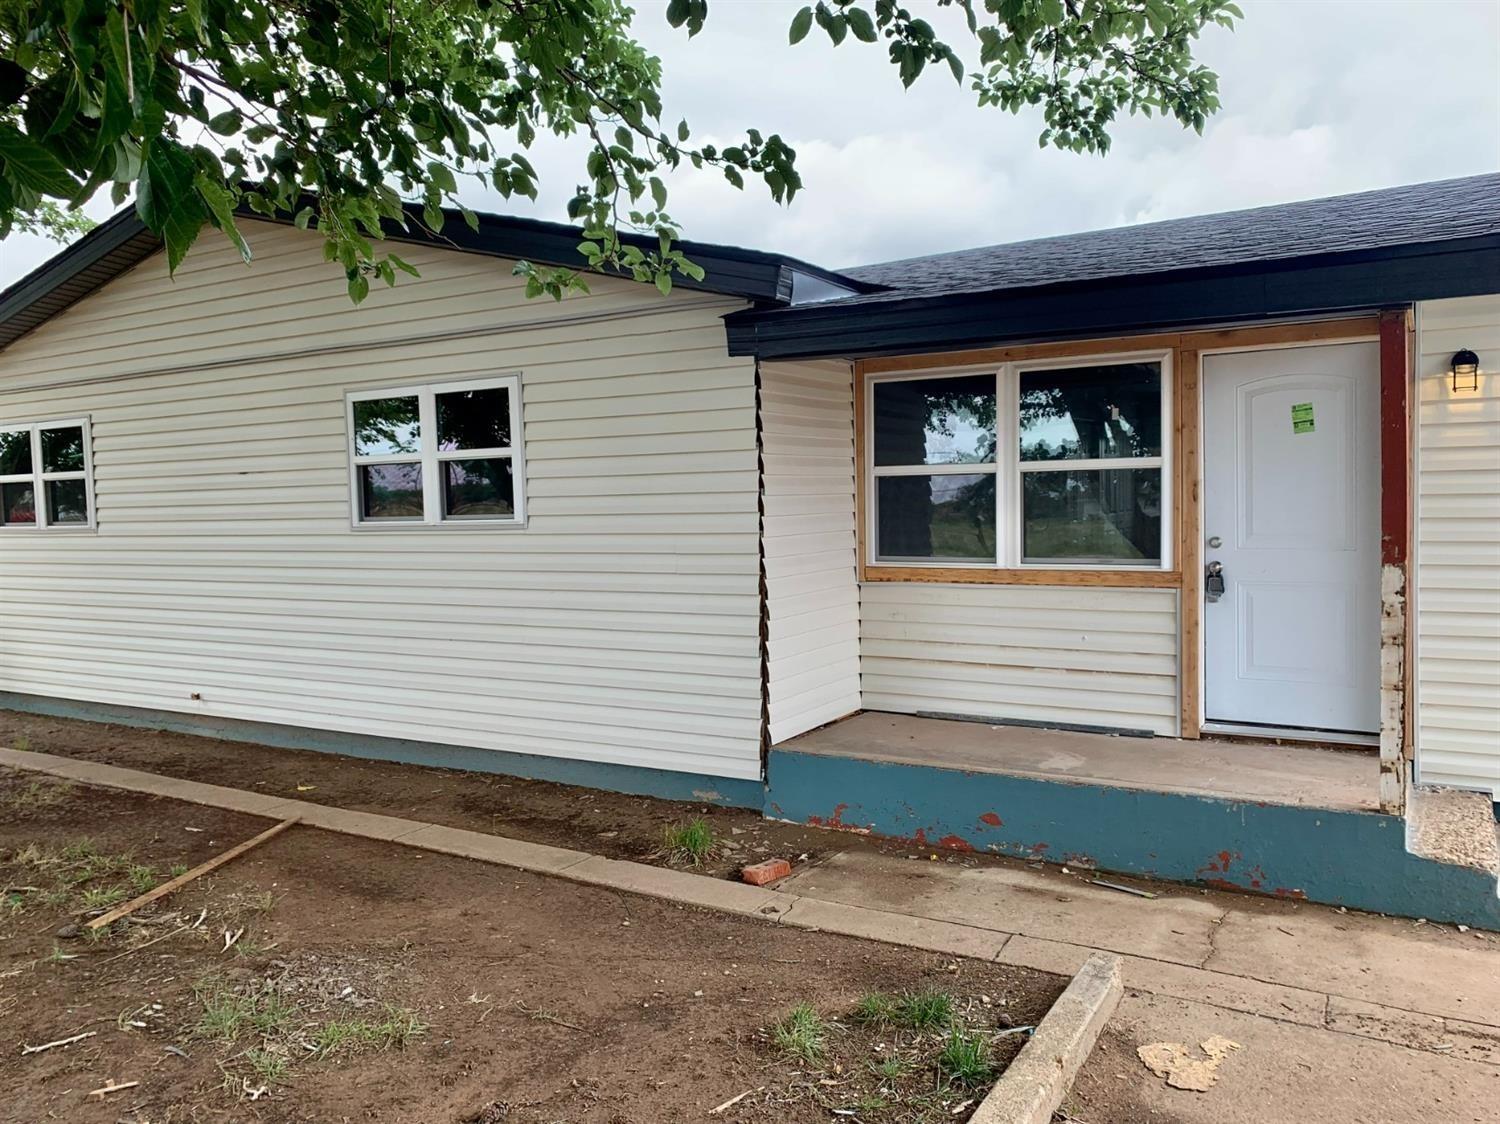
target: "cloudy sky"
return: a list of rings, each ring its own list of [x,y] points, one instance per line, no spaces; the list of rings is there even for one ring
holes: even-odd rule
[[[817,29],[797,48],[788,47],[785,29],[802,0],[712,0],[706,29],[692,41],[664,21],[665,0],[637,0],[636,35],[664,60],[667,119],[689,118],[699,142],[731,140],[750,126],[781,134],[795,146],[806,190],[789,206],[778,206],[752,184],[740,193],[715,176],[685,172],[671,178],[672,211],[690,237],[781,251],[833,267],[1055,234],[1500,170],[1500,0],[1240,0],[1246,18],[1233,33],[1214,28],[1201,42],[1198,56],[1220,74],[1223,108],[1201,137],[1163,120],[1128,120],[1119,125],[1108,157],[1081,156],[1038,148],[1039,117],[978,108],[944,70],[927,73],[904,91],[880,47],[849,41],[835,50]],[[544,187],[536,207],[519,207],[475,191],[464,196],[471,205],[559,219],[581,169],[578,148],[548,142],[534,156]],[[14,237],[0,245],[0,285],[11,282],[57,249],[41,240]],[[907,0],[913,12],[936,6],[929,0]],[[933,22],[965,35],[940,13]]]

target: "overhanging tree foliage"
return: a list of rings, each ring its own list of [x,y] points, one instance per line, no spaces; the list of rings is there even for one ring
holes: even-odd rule
[[[789,201],[801,187],[793,150],[778,134],[752,129],[732,145],[695,144],[687,121],[671,125],[660,95],[662,64],[629,36],[630,9],[616,0],[0,0],[0,232],[56,227],[58,202],[74,209],[103,190],[121,203],[133,190],[140,219],[162,238],[174,271],[206,223],[221,230],[248,261],[252,250],[234,223],[237,209],[317,227],[356,300],[410,266],[380,244],[384,225],[422,224],[440,236],[446,206],[475,221],[457,195],[467,177],[502,195],[537,197],[537,175],[526,154],[541,133],[583,138],[586,153],[569,215],[584,226],[582,252],[592,267],[616,270],[669,292],[674,274],[701,279],[701,270],[681,253],[663,176],[684,163],[716,170],[735,187],[759,178],[777,202]],[[882,43],[908,87],[930,65],[944,66],[985,105],[1042,111],[1041,143],[1078,151],[1105,151],[1118,113],[1166,114],[1199,131],[1218,105],[1215,74],[1195,62],[1191,48],[1205,26],[1231,26],[1241,14],[1229,0],[930,0],[961,13],[970,37],[957,48],[895,0],[821,0],[793,17],[788,38],[795,45],[817,25],[832,42]],[[520,265],[531,293],[559,295],[584,283],[575,271]],[[708,17],[708,0],[669,0],[666,19],[694,36]],[[626,230],[651,235],[646,248],[620,241]]]

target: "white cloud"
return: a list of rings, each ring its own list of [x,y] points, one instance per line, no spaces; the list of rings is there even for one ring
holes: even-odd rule
[[[781,251],[833,266],[1489,171],[1500,168],[1500,7],[1494,0],[1245,0],[1245,22],[1234,32],[1206,32],[1199,56],[1220,73],[1224,108],[1201,137],[1161,119],[1121,121],[1111,153],[1103,159],[1037,149],[1038,117],[978,108],[945,72],[925,74],[911,90],[903,90],[881,47],[848,42],[834,50],[817,31],[795,49],[786,45],[786,26],[802,0],[713,0],[705,31],[693,41],[664,22],[665,0],[638,0],[637,35],[663,58],[669,122],[686,115],[699,138],[734,138],[750,125],[781,134],[797,148],[806,189],[790,206],[780,207],[752,183],[739,193],[711,174],[684,170],[671,177],[672,210],[691,237]],[[562,219],[581,167],[578,145],[548,140],[532,153],[545,184],[538,205],[466,192],[466,202],[488,209]],[[0,284],[14,279],[56,249],[37,239],[0,242]],[[937,11],[938,26],[956,32],[951,8]],[[931,7],[931,0],[908,0],[913,10]]]

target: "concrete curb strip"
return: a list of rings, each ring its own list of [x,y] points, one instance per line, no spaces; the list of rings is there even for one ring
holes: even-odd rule
[[[971,1117],[970,1124],[1048,1124],[1122,997],[1121,957],[1106,953],[1092,953],[1037,1027],[1032,1036]]]

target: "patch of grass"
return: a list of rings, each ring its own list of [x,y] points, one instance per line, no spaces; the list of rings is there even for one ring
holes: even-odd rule
[[[894,1021],[900,1026],[911,1029],[931,1029],[946,1026],[953,1022],[955,1008],[952,996],[944,991],[930,990],[903,994],[897,1003]]]
[[[29,737],[21,735],[13,740],[12,744],[12,748],[21,752],[28,752],[31,748],[31,743]]]
[[[27,904],[24,895],[20,893],[10,892],[0,898],[0,916],[13,917],[20,916],[26,912]]]
[[[131,864],[125,872],[128,881],[137,894],[145,893],[153,888],[157,883],[157,874],[152,866],[141,864]]]
[[[717,851],[717,843],[712,829],[704,819],[697,818],[685,824],[669,825],[664,831],[664,852],[670,861],[695,867],[700,866]]]
[[[169,875],[174,878],[186,873],[189,868],[184,864],[172,864],[169,868]]]
[[[345,1051],[355,1051],[371,1045],[373,1041],[373,1024],[365,1020],[333,1020],[316,1028],[310,1036],[310,1043],[319,1056],[326,1056]]]
[[[427,1027],[411,1009],[389,1004],[384,1007],[384,1018],[375,1025],[376,1044],[380,1048],[406,1048],[412,1041],[425,1035]]]
[[[242,1056],[244,1062],[262,1085],[284,1084],[289,1076],[291,1063],[288,1057],[280,1051],[264,1046],[258,1046],[246,1050]]]
[[[194,991],[203,1011],[193,1029],[194,1036],[224,1042],[233,1041],[245,1030],[255,1012],[255,1002],[253,998],[239,993],[214,980],[199,985]]]
[[[36,779],[5,797],[0,806],[13,813],[23,814],[58,805],[67,800],[71,794],[74,786],[68,782]]]
[[[275,903],[275,895],[268,890],[246,896],[243,900],[243,906],[245,910],[253,912],[264,913],[271,911]]]
[[[286,1033],[293,1022],[295,1011],[275,989],[267,988],[260,995],[253,997],[249,1021],[250,1026],[265,1037],[272,1037]]]
[[[893,1055],[869,1063],[871,1071],[884,1081],[895,1081],[906,1075],[910,1067],[906,1059]]]
[[[883,1025],[895,1022],[898,1013],[899,1001],[893,996],[883,993],[875,992],[863,995],[855,1006],[852,1017],[854,1021],[865,1024]]]
[[[71,897],[71,892],[69,888],[62,886],[44,890],[38,896],[38,900],[41,904],[50,908],[59,908],[67,904]]]
[[[858,1116],[865,1116],[882,1111],[891,1106],[892,1102],[882,1095],[875,1092],[867,1092],[860,1095],[849,1108]]]
[[[827,1023],[810,1004],[802,1003],[793,1008],[786,1016],[772,1027],[773,1040],[778,1049],[811,1065],[820,1064],[825,1052],[827,1029]]]
[[[10,862],[25,866],[40,866],[49,865],[53,861],[36,842],[31,842],[11,855]]]
[[[387,1004],[382,1018],[377,1021],[366,1019],[336,1020],[320,1025],[311,1036],[311,1042],[319,1056],[369,1049],[381,1050],[394,1048],[403,1049],[411,1042],[425,1033],[427,1028],[412,1010]]]
[[[92,887],[84,889],[80,896],[80,904],[82,909],[89,912],[104,911],[126,899],[130,892],[127,886],[116,884],[103,887]]]
[[[937,1058],[938,1069],[953,1083],[971,1088],[981,1085],[993,1076],[994,1068],[991,1061],[989,1044],[983,1033],[967,1030],[955,1023],[950,1029]]]
[[[97,846],[90,838],[82,838],[64,845],[59,854],[59,858],[66,863],[82,863],[101,854]]]

